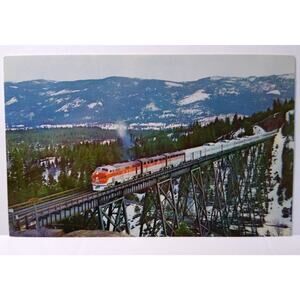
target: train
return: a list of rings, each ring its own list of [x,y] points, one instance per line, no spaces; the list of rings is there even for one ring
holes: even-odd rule
[[[131,161],[117,163],[110,165],[104,165],[96,168],[92,174],[91,178],[93,191],[101,191],[109,187],[149,174],[155,173],[165,169],[172,168],[189,161],[196,160],[215,153],[233,148],[242,145],[265,139],[269,136],[274,135],[275,131],[270,132],[266,132],[251,136],[246,136],[229,140],[224,140],[214,143],[208,143],[201,146],[182,150],[170,153],[163,153],[163,154]]]

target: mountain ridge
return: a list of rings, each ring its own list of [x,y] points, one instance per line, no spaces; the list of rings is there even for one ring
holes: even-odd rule
[[[237,113],[247,115],[251,114],[257,111],[264,110],[271,106],[274,99],[294,98],[295,88],[294,74],[283,74],[279,75],[238,77],[234,76],[211,76],[192,81],[178,81],[155,79],[147,79],[112,76],[101,79],[83,79],[72,81],[57,81],[41,79],[17,82],[5,81],[5,101],[6,121],[7,127],[23,124],[27,126],[35,126],[45,124],[88,123],[92,124],[123,121],[129,123],[163,122],[167,124],[176,123],[188,123],[216,115]]]

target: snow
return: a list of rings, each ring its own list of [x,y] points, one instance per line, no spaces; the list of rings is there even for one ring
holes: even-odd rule
[[[53,157],[46,157],[46,158],[40,161],[40,166],[44,167],[45,168],[43,173],[42,175],[47,184],[48,184],[49,179],[49,175],[51,174],[56,182],[58,182],[58,178],[61,172],[59,168],[55,165],[55,159],[57,158]],[[46,169],[47,164],[52,164],[53,166],[48,169],[47,167]]]
[[[143,208],[143,206],[141,205],[135,204],[131,204],[126,207],[127,216],[129,224],[130,230],[130,235],[132,236],[139,237],[140,229],[140,225],[139,223],[140,217],[134,217],[138,214],[135,211],[135,207],[138,206],[141,212]]]
[[[145,108],[145,110],[150,111],[158,111],[161,109],[157,107],[154,102],[150,102],[152,103],[147,104]]]
[[[295,144],[294,140],[290,139],[286,142],[286,148],[294,150],[295,146]]]
[[[172,123],[168,125],[164,128],[169,129],[183,127],[187,127],[188,125],[183,123],[177,124],[179,123]]]
[[[134,195],[138,198],[138,202],[134,201],[127,200],[126,203],[126,209],[128,221],[130,229],[130,236],[132,236],[139,237],[140,231],[140,214],[142,213],[143,207],[142,202],[145,196],[145,193],[134,193]],[[137,206],[138,207],[140,211],[135,211]]]
[[[245,129],[243,128],[238,129],[233,135],[233,138],[235,138],[239,136],[241,134],[245,133]]]
[[[62,89],[64,90],[56,91],[48,91],[45,93],[49,96],[54,96],[66,94],[75,93],[80,92],[80,90],[74,90]]]
[[[293,151],[295,146],[294,137],[292,136],[288,136],[286,140],[286,144],[285,145],[287,149],[292,149]],[[285,118],[288,123],[290,122],[290,117],[293,116],[294,116],[294,110],[291,110],[287,112],[286,111]]]
[[[18,102],[18,101],[16,97],[13,97],[9,99],[5,104],[7,106],[11,105]]]
[[[281,94],[279,90],[272,90],[268,92],[267,93],[267,94],[278,95],[280,95]]]
[[[290,122],[290,116],[293,115],[294,115],[294,110],[289,110],[291,111],[286,112],[285,118],[287,122]]]
[[[222,87],[224,88],[220,88],[218,92],[218,94],[223,96],[227,94],[232,95],[238,95],[240,94],[238,90],[234,87],[228,87],[230,88]]]
[[[212,76],[211,75],[210,80],[215,81],[220,80],[224,77],[218,76]]]
[[[46,165],[46,163],[53,164],[55,164],[55,161],[56,157],[47,157],[41,160],[40,161],[40,165],[45,167]]]
[[[266,91],[264,92],[269,92],[273,90],[275,90],[276,85],[268,82],[260,81],[259,80],[259,84],[258,86],[259,90]]]
[[[138,197],[138,203],[137,201],[133,201],[127,200],[126,203],[126,209],[128,221],[130,228],[130,236],[139,237],[140,231],[140,217],[142,213],[143,209],[143,206],[142,201],[144,200],[145,194],[146,193],[136,194],[137,193],[133,194]],[[158,231],[157,236],[161,236],[162,234],[162,228]],[[152,227],[154,220],[150,221]],[[135,211],[137,207],[140,210]],[[164,200],[163,196],[162,196],[161,200]],[[144,231],[146,228],[146,226],[144,226]]]
[[[66,99],[62,98],[57,98],[55,101],[55,103],[59,104],[60,103],[64,101]]]
[[[271,171],[272,185],[273,187],[271,191],[269,192],[268,197],[270,199],[268,213],[265,217],[265,222],[266,222],[262,228],[258,228],[259,235],[266,235],[267,231],[271,236],[288,235],[292,234],[291,233],[291,218],[282,218],[282,209],[285,207],[290,208],[292,204],[292,199],[285,200],[283,205],[278,204],[278,197],[277,193],[280,183],[276,179],[277,177],[282,178],[282,160],[283,150],[286,138],[282,134],[282,129],[280,129],[276,135],[274,141],[272,152],[272,162]]]
[[[190,108],[192,109],[184,109],[180,110],[181,113],[186,114],[195,114],[203,111],[199,109],[194,109]]]
[[[47,129],[52,128],[72,128],[77,126],[74,124],[75,125],[71,124],[58,124],[54,125],[50,124],[43,124],[39,126],[36,127],[39,128],[49,128]]]
[[[165,82],[165,85],[170,88],[173,87],[181,87],[184,85],[179,83],[173,82]]]
[[[53,97],[48,98],[46,101],[47,102],[56,102],[54,103],[58,104],[64,101],[70,100],[71,98],[70,96],[66,96],[66,97],[57,98]]]
[[[265,132],[265,130],[259,126],[258,125],[254,125],[256,126],[253,126],[253,131],[255,135],[258,135],[266,133]]]
[[[103,103],[100,101],[95,101],[97,102],[93,102],[87,105],[88,107],[88,108],[92,109],[96,107],[97,106],[103,106]]]
[[[205,117],[200,119],[199,121],[203,126],[215,121],[216,117],[220,120],[225,120],[227,117],[232,122],[233,119],[235,114],[221,114],[219,115],[213,115],[209,117]],[[247,115],[237,114],[238,117],[244,119],[242,118],[247,117]]]
[[[231,79],[224,81],[224,83],[231,84],[235,84],[238,79],[236,78],[232,78],[231,76]],[[242,80],[242,84],[245,83],[247,82],[243,82]]]
[[[86,101],[84,100],[79,98],[75,98],[77,99],[73,100],[73,107],[76,108],[82,106],[80,105]]]
[[[70,107],[71,107],[72,104],[70,103],[68,103],[62,106],[62,107],[55,111],[58,112],[68,112]]]
[[[274,157],[273,156],[272,167],[272,173],[271,173],[273,177],[276,175],[276,172],[281,178],[282,174],[282,157],[283,149],[285,138],[282,134],[282,130],[281,128],[275,137],[272,154]]]
[[[75,99],[71,102],[67,103],[55,111],[58,112],[65,112],[65,113],[69,112],[69,110],[73,108],[77,108],[81,106],[82,103],[86,102],[85,100],[78,98]]]
[[[135,130],[156,130],[158,131],[162,129],[169,129],[181,127],[187,127],[188,125],[189,124],[181,123],[172,123],[168,124],[160,122],[150,122],[148,123],[131,123],[128,125],[128,129]]]
[[[184,98],[178,101],[178,105],[183,106],[183,105],[187,105],[192,103],[200,101],[205,101],[203,100],[209,99],[210,95],[206,93],[205,92],[203,89],[197,91],[191,95],[187,96]]]
[[[129,125],[129,129],[135,129],[137,128],[143,130],[161,130],[161,129],[166,127],[166,125],[165,123],[157,122],[150,122],[148,123],[132,123]]]
[[[176,115],[172,113],[164,113],[158,117],[161,118],[159,119],[174,117],[176,117]]]

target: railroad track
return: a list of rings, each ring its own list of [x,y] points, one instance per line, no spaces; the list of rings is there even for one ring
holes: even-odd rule
[[[80,192],[75,193],[77,194],[72,194],[64,196],[44,202],[31,205],[21,208],[14,209],[14,213],[18,220],[19,219],[24,219],[26,216],[28,220],[33,219],[35,219],[36,215],[39,215],[45,213],[45,211],[51,212],[56,210],[57,208],[67,204],[68,203],[76,202],[80,200],[85,197],[87,197],[95,193],[91,191],[82,191]]]

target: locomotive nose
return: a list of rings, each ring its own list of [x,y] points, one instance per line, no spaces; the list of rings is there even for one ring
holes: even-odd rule
[[[94,171],[91,176],[92,180],[99,180],[99,173],[96,171]]]

